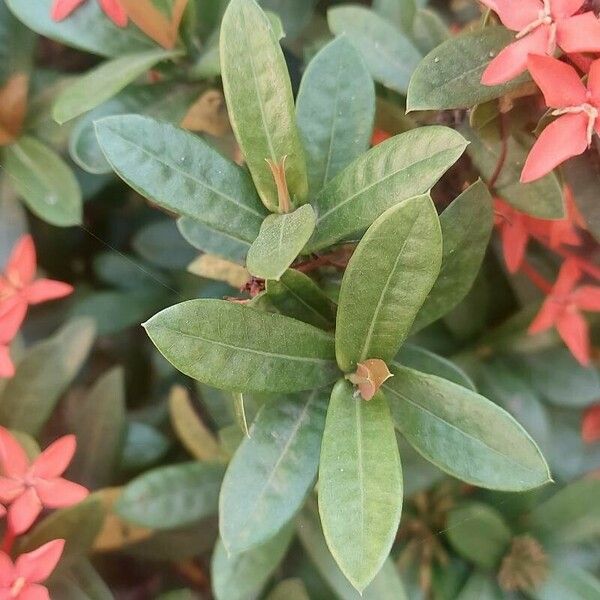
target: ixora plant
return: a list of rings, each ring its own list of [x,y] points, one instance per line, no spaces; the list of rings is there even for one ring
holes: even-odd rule
[[[277,33],[258,5],[249,0],[231,0],[223,19],[220,37],[222,78],[231,122],[249,171],[243,170],[201,140],[171,125],[132,115],[110,117],[96,122],[97,137],[108,162],[126,182],[157,205],[178,213],[181,233],[201,249],[247,266],[256,293],[252,301],[191,300],[162,311],[144,325],[160,352],[179,370],[205,384],[237,394],[241,405],[245,396],[268,395],[247,438],[238,448],[227,470],[220,493],[220,536],[226,552],[236,555],[290,536],[290,525],[317,481],[319,513],[327,545],[343,573],[360,592],[371,583],[387,560],[400,521],[403,492],[402,468],[395,429],[423,456],[451,475],[476,486],[505,491],[526,491],[551,481],[547,465],[535,442],[509,414],[467,386],[439,376],[443,361],[433,358],[429,368],[413,369],[401,350],[407,337],[447,313],[465,296],[477,275],[492,227],[492,199],[484,183],[473,183],[438,217],[428,191],[460,157],[468,144],[460,134],[443,126],[419,127],[390,139],[368,151],[374,111],[374,88],[363,60],[345,36],[326,45],[308,65],[295,106]],[[346,267],[337,298],[333,298],[307,273],[326,256],[335,259],[336,248],[359,239]],[[285,476],[286,486],[278,488],[279,475]]]

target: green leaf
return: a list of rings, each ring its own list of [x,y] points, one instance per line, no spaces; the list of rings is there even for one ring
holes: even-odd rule
[[[573,197],[576,205],[584,219],[588,230],[600,243],[600,205],[597,201],[600,185],[600,160],[597,153],[591,152],[571,159],[561,167],[561,172],[564,176],[573,193]]]
[[[442,258],[442,239],[439,221],[435,207],[429,196],[421,196],[406,201],[388,210],[375,221],[362,239],[351,258],[344,275],[340,293],[336,332],[336,358],[341,369],[348,372],[367,359],[376,358],[390,362],[409,333],[415,317],[437,278]]]
[[[309,178],[309,190],[312,196],[322,189],[325,184],[369,148],[372,133],[375,110],[375,93],[372,79],[360,55],[344,36],[326,45],[310,62],[304,74],[298,94],[296,111],[299,129],[306,155]]]
[[[61,598],[65,600],[114,600],[114,597],[106,584],[92,565],[87,559],[83,558],[76,561],[67,569],[61,567],[53,574],[51,579],[48,584],[48,588],[53,598]]]
[[[278,397],[262,407],[249,433],[236,452],[224,478],[220,498],[219,514],[221,539],[229,552],[235,554],[265,542],[289,522],[300,507],[313,484],[317,473],[329,389],[286,397]]]
[[[408,600],[396,567],[389,557],[371,584],[360,594],[348,581],[338,567],[327,546],[321,527],[317,511],[308,506],[300,513],[297,522],[297,533],[304,548],[322,576],[340,600]]]
[[[58,22],[54,21],[51,16],[51,7],[55,0],[37,0],[33,2],[23,2],[19,0],[5,0],[12,12],[24,23],[35,32],[52,39],[80,49],[104,56],[118,56],[127,53],[156,48],[155,44],[135,26],[131,24],[126,28],[117,27],[104,13],[97,2],[86,2],[64,21]]]
[[[416,0],[374,0],[373,5],[373,9],[384,19],[401,28],[404,32],[409,33],[412,31],[418,5]]]
[[[93,262],[94,273],[102,282],[123,290],[133,290],[142,288],[149,290],[161,284],[161,274],[157,271],[132,257],[115,250],[110,250],[102,253],[95,256]]]
[[[600,581],[592,574],[577,567],[573,567],[566,565],[552,565],[550,571],[548,580],[539,588],[529,594],[533,600],[560,600],[564,599],[575,600],[597,600],[600,596]]]
[[[299,271],[289,268],[282,276],[279,281],[269,280],[266,284],[267,295],[273,304],[281,313],[325,330],[332,330],[335,323],[336,307],[330,299],[310,277]]]
[[[281,47],[268,19],[254,0],[232,0],[228,6],[221,25],[220,46],[222,78],[231,124],[247,163],[262,201],[273,212],[278,212],[278,197],[276,184],[266,159],[278,165],[287,157],[285,165],[288,187],[294,204],[303,204],[308,191],[306,167],[303,150],[295,121],[294,103],[291,86]]]
[[[51,415],[59,398],[64,392],[75,377],[85,361],[94,341],[95,333],[94,323],[88,319],[78,319],[68,323],[53,336],[33,346],[17,365],[17,371],[14,377],[8,381],[0,397],[0,422],[3,426],[36,436]]]
[[[469,578],[456,600],[504,600],[505,596],[492,576],[478,572],[474,572]]]
[[[600,481],[591,479],[572,483],[535,508],[528,517],[528,524],[532,531],[544,542],[550,544],[576,544],[588,541],[600,535],[600,504],[598,500],[600,496]]]
[[[178,52],[159,50],[148,50],[143,52],[125,55],[103,63],[78,78],[61,92],[54,105],[53,112],[54,118],[59,124],[63,124],[70,120],[87,112],[113,97],[124,88],[161,61],[177,56]]]
[[[79,559],[89,551],[99,533],[104,521],[104,510],[99,499],[92,495],[82,502],[70,507],[59,510],[47,516],[42,520],[30,531],[19,540],[18,548],[19,554],[32,551],[44,544],[56,539],[64,539],[66,543],[61,559],[61,565],[68,564]]]
[[[24,136],[13,144],[5,148],[3,165],[13,186],[29,207],[37,216],[51,224],[62,227],[80,224],[82,219],[82,200],[80,187],[72,171],[54,150],[34,138]]]
[[[493,222],[492,199],[487,188],[482,182],[478,181],[461,194],[440,216],[443,242],[443,252],[440,273],[432,289],[417,316],[412,332],[418,331],[451,311],[469,292],[478,274],[483,261],[492,230]]]
[[[130,421],[126,429],[124,442],[120,464],[120,468],[124,470],[137,471],[149,468],[161,459],[167,452],[171,445],[171,440],[155,428],[142,422]]]
[[[256,237],[266,214],[258,199],[250,178],[242,169],[222,156],[204,140],[172,125],[158,122],[146,117],[130,115],[111,117],[100,120],[96,125],[98,140],[107,159],[119,176],[137,191],[161,207],[187,217],[192,217],[207,226],[237,239],[251,243]]]
[[[411,344],[405,344],[396,356],[393,363],[399,366],[405,366],[415,370],[440,377],[472,390],[476,391],[474,383],[466,373],[451,361],[428,350]]]
[[[300,253],[310,238],[315,228],[316,218],[313,208],[309,205],[304,205],[290,213],[284,214],[273,214],[265,218],[257,238],[253,243],[248,253],[247,260],[247,269],[253,276],[268,280],[279,280],[284,273]]]
[[[184,239],[195,248],[209,254],[213,254],[241,265],[245,265],[247,254],[251,246],[251,242],[212,228],[195,219],[187,217],[183,217],[177,220],[177,226]]]
[[[449,128],[438,126],[430,126],[416,129],[396,136],[379,145],[360,157],[327,184],[315,199],[313,205],[317,214],[317,225],[315,233],[308,246],[307,251],[317,251],[330,246],[366,229],[386,210],[402,201],[427,192],[462,154],[467,144],[462,136]]]
[[[374,79],[385,86],[402,94],[406,93],[412,73],[421,59],[421,55],[409,39],[405,36],[388,21],[374,12],[364,7],[353,5],[331,7],[326,15],[330,29],[336,35],[346,34],[351,42],[362,55]]]
[[[136,478],[126,485],[115,506],[116,513],[122,518],[134,524],[160,530],[186,526],[217,513],[218,495],[224,471],[223,465],[191,462],[157,468]]]
[[[521,184],[520,177],[525,161],[534,139],[524,133],[509,135],[506,142],[507,154],[501,171],[494,186],[497,194],[518,210],[535,217],[546,219],[559,219],[564,217],[564,210],[562,188],[555,173],[551,173],[533,183]],[[478,132],[464,124],[460,129],[461,133],[471,142],[467,149],[469,156],[486,181],[491,179],[501,159],[503,143],[498,123],[494,122]]]
[[[486,570],[496,569],[510,544],[513,534],[501,515],[491,507],[482,503],[472,502],[463,506],[456,508],[449,513],[446,528],[446,535],[454,549],[463,557],[477,566]]]
[[[13,248],[21,236],[27,233],[28,229],[28,225],[26,213],[21,203],[17,201],[14,193],[10,188],[8,181],[6,177],[0,177],[0,265],[4,266],[10,255]]]
[[[88,112],[75,123],[69,137],[69,152],[73,160],[82,168],[91,174],[103,174],[112,173],[112,169],[105,157],[98,142],[94,122],[106,117],[133,113],[147,115],[159,120],[164,120],[174,123],[178,123],[183,119],[189,108],[198,97],[198,88],[186,85],[175,85],[169,82],[165,83],[142,85],[131,85],[112,98]]]
[[[281,19],[286,35],[293,41],[309,23],[314,11],[314,6],[318,0],[303,0],[301,3],[296,0],[260,0],[259,3],[263,8],[277,14]]]
[[[500,97],[518,88],[530,78],[525,74],[505,84],[497,86],[484,86],[481,82],[482,74],[493,57],[510,43],[514,41],[514,33],[502,27],[488,27],[451,38],[430,52],[418,65],[412,76],[408,90],[407,111],[426,110],[445,110],[459,108],[468,108]]]
[[[507,413],[485,398],[463,387],[435,376],[421,373],[394,365],[391,369],[394,376],[383,385],[389,403],[395,425],[417,451],[444,471],[471,484],[486,488],[507,491],[523,491],[542,486],[551,481],[547,465],[538,447],[523,428]]]
[[[452,36],[444,20],[437,11],[419,8],[416,13],[413,25],[412,38],[416,46],[424,55],[430,52],[439,46]]]
[[[77,451],[69,469],[69,474],[72,479],[90,488],[102,488],[114,483],[114,471],[123,446],[125,431],[125,403],[124,372],[118,367],[107,372],[99,379],[91,390],[83,399],[78,398],[76,403],[71,403],[67,416],[71,432],[77,436]]]
[[[222,542],[218,541],[213,555],[211,568],[213,589],[216,600],[246,600],[250,598],[256,598],[286,553],[294,531],[292,527],[286,527],[274,537],[264,544],[242,553],[229,555]]]
[[[21,72],[29,72],[33,64],[33,56],[36,44],[36,37],[32,31],[26,27],[14,17],[8,9],[4,0],[0,1],[0,86],[2,86],[11,75]]]
[[[301,579],[287,579],[277,585],[268,596],[266,600],[311,600]]]
[[[361,593],[381,569],[391,549],[399,523],[402,505],[402,473],[393,425],[385,398],[380,394],[368,402],[355,398],[353,387],[345,380],[337,382],[331,396],[323,439],[319,472],[319,508],[324,533],[329,549],[342,571],[357,590]]]
[[[330,335],[309,325],[282,315],[264,313],[252,308],[229,302],[216,300],[193,300],[168,308],[151,319],[145,326],[150,337],[162,354],[178,369],[189,376],[214,387],[235,391],[260,392],[292,392],[320,387],[334,381],[338,374],[333,358],[333,340]],[[237,368],[230,369],[234,362]]]

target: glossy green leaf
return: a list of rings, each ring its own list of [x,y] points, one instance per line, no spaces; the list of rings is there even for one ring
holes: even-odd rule
[[[288,187],[294,204],[300,204],[305,201],[308,185],[304,154],[295,120],[294,103],[291,86],[283,54],[269,20],[254,0],[231,0],[222,21],[220,39],[221,66],[224,90],[231,123],[263,203],[273,212],[278,212],[278,196],[275,182],[266,158],[279,165],[287,156],[285,164]]]
[[[61,559],[61,565],[81,558],[90,550],[102,526],[104,519],[104,510],[98,498],[91,496],[85,500],[73,506],[56,511],[47,516],[31,529],[26,535],[19,539],[19,553],[32,551],[44,544],[56,539],[64,539],[66,543]]]
[[[413,328],[413,332],[423,328],[449,312],[465,297],[471,288],[478,274],[486,252],[493,225],[492,198],[486,186],[480,181],[471,186],[457,198],[440,216],[443,242],[442,262],[438,278],[418,314]]]
[[[597,600],[600,596],[600,580],[590,573],[577,567],[571,567],[567,565],[552,565],[547,581],[539,588],[528,594],[534,600],[560,600],[564,599],[575,600]]]
[[[54,21],[51,16],[51,7],[55,0],[37,0],[33,2],[22,2],[22,0],[6,0],[7,5],[16,16],[32,30],[44,36],[80,49],[104,56],[119,56],[125,53],[145,50],[156,47],[153,41],[132,24],[125,28],[119,28],[108,19],[97,2],[87,2],[76,10],[68,19],[60,22]]]
[[[80,224],[82,219],[82,199],[80,187],[72,171],[54,150],[34,138],[24,136],[15,143],[4,149],[4,167],[14,188],[26,203],[32,212],[42,219],[53,225],[64,227]]]
[[[330,335],[309,325],[282,315],[264,313],[252,308],[220,300],[194,300],[165,309],[145,324],[148,334],[161,352],[174,366],[187,375],[214,387],[235,391],[278,392],[291,392],[320,387],[335,380],[338,374],[333,358],[333,340]],[[235,370],[230,368],[233,362],[236,366]]]
[[[96,125],[98,140],[107,159],[119,176],[136,190],[162,208],[175,212],[182,216],[191,217],[216,230],[240,240],[251,243],[257,236],[265,214],[249,177],[242,169],[222,156],[204,140],[170,124],[158,122],[146,117],[130,115],[110,117],[98,121]]]
[[[493,577],[484,573],[474,572],[469,578],[458,596],[455,600],[504,600],[504,594]]]
[[[509,547],[513,534],[501,515],[491,507],[482,503],[472,502],[454,509],[449,513],[446,528],[446,536],[455,550],[468,561],[486,570],[496,569]]]
[[[301,579],[287,579],[278,584],[267,597],[267,600],[311,600]]]
[[[76,454],[69,468],[69,474],[72,479],[90,488],[100,488],[114,483],[114,473],[123,445],[125,433],[125,420],[126,416],[124,380],[124,371],[118,367],[106,372],[83,399],[79,398],[71,404],[67,417],[71,432],[76,435],[78,441]]]
[[[354,390],[349,382],[342,380],[336,384],[331,396],[324,432],[319,473],[319,508],[324,534],[331,552],[342,571],[357,590],[361,593],[381,569],[391,549],[399,523],[402,505],[402,473],[393,425],[385,398],[380,394],[368,402],[354,396]]]
[[[294,531],[292,527],[286,527],[274,537],[262,545],[241,553],[228,555],[222,542],[218,541],[213,554],[211,569],[213,590],[216,600],[246,600],[250,598],[256,598],[273,572],[277,567],[286,553]]]
[[[442,239],[439,221],[435,207],[429,196],[418,196],[391,208],[375,221],[362,239],[351,258],[345,272],[340,293],[336,332],[336,356],[340,368],[347,372],[355,368],[356,364],[370,358],[376,358],[390,362],[409,333],[415,317],[436,280],[442,259]]]
[[[245,265],[247,254],[251,246],[251,242],[215,229],[195,219],[188,217],[183,217],[177,220],[177,226],[184,239],[195,248],[209,254],[213,254],[241,265]]]
[[[405,366],[415,370],[437,376],[453,382],[475,391],[475,385],[468,375],[454,363],[447,359],[418,346],[410,344],[405,344],[396,356],[393,363],[401,366]]]
[[[155,84],[129,86],[119,94],[88,112],[75,123],[69,137],[69,151],[72,159],[82,168],[91,174],[102,174],[111,173],[112,169],[105,157],[98,142],[94,122],[104,117],[135,113],[150,116],[159,120],[164,120],[174,123],[179,123],[198,96],[198,88],[186,85],[175,85],[170,82]]]
[[[417,451],[445,472],[474,485],[487,488],[508,491],[523,491],[542,486],[551,481],[548,467],[538,447],[524,429],[506,412],[482,396],[447,380],[394,365],[391,369],[394,376],[383,385],[389,403],[395,425]]]
[[[528,523],[534,533],[545,542],[552,544],[575,544],[588,541],[597,537],[600,533],[600,481],[589,479],[572,483],[535,508],[528,517]]]
[[[363,57],[374,79],[385,86],[402,94],[406,93],[412,73],[421,60],[421,54],[407,37],[387,20],[367,8],[356,5],[336,6],[328,10],[327,17],[329,26],[333,33],[337,35],[345,34]]]
[[[349,582],[339,568],[329,550],[322,531],[317,511],[308,505],[300,514],[297,520],[297,533],[306,552],[322,576],[340,600],[408,600],[397,569],[391,558],[387,559],[371,584],[360,594]]]
[[[297,257],[310,238],[315,228],[316,218],[313,208],[309,205],[304,205],[290,213],[269,215],[264,221],[257,238],[253,243],[248,253],[247,260],[247,269],[253,276],[268,280],[279,280],[283,274]]]
[[[78,319],[68,323],[53,336],[31,347],[18,363],[15,376],[8,381],[0,397],[0,422],[3,426],[34,435],[38,433],[51,415],[59,398],[72,381],[85,361],[94,341],[95,333],[94,323],[88,319]]]
[[[330,246],[366,229],[386,210],[402,201],[427,192],[463,153],[467,143],[461,135],[446,127],[431,126],[416,129],[396,136],[379,145],[360,157],[327,184],[315,199],[313,205],[317,214],[317,228],[306,250],[316,251]]]
[[[177,56],[177,52],[172,52],[156,49],[133,54],[124,55],[102,64],[78,78],[61,92],[54,105],[53,112],[54,118],[60,125],[87,112],[113,97],[124,88],[157,64],[162,61]]]
[[[317,472],[329,390],[325,388],[292,396],[275,398],[262,407],[249,433],[235,453],[226,473],[221,491],[219,512],[221,537],[225,546],[230,553],[237,553],[258,545],[269,539],[293,518],[314,482]]]
[[[188,525],[217,512],[218,496],[224,470],[223,465],[190,462],[156,468],[139,476],[126,485],[114,508],[119,516],[129,522],[154,529],[172,529]]]
[[[267,295],[275,307],[283,314],[305,322],[326,330],[332,329],[335,323],[336,307],[330,299],[310,277],[299,271],[290,268],[282,276],[279,281],[269,280],[266,284]]]
[[[516,89],[528,80],[528,76],[522,76],[502,85],[496,86],[484,86],[481,82],[482,74],[493,57],[501,50],[514,40],[514,33],[502,27],[486,27],[451,38],[430,52],[418,65],[412,76],[408,90],[407,111],[426,110],[445,110],[457,108],[468,108],[502,96]]]
[[[372,133],[375,110],[375,93],[372,79],[361,57],[345,36],[326,45],[310,62],[304,74],[298,94],[296,112],[300,133],[306,154],[310,192],[313,196],[331,179],[369,148]]]
[[[507,138],[507,155],[502,169],[495,184],[496,191],[504,200],[520,211],[538,218],[551,219],[563,218],[564,212],[562,189],[556,174],[552,173],[532,183],[522,184],[520,178],[525,161],[534,139],[525,134],[515,134]],[[478,132],[465,125],[461,128],[461,133],[471,142],[467,150],[471,159],[485,180],[490,180],[496,169],[503,151],[500,131],[498,123],[494,122]]]

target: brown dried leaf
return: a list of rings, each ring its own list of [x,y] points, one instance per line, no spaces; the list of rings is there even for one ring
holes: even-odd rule
[[[0,146],[5,146],[14,142],[20,136],[25,118],[27,109],[27,100],[29,80],[28,76],[23,73],[16,73],[9,78],[0,90]]]
[[[188,267],[188,271],[201,277],[224,282],[237,289],[241,288],[250,279],[250,275],[246,269],[239,265],[211,254],[203,254],[193,261]]]
[[[358,387],[359,393],[364,400],[371,400],[386,380],[393,376],[389,370],[386,363],[380,359],[367,359],[365,362],[358,363],[356,372],[346,376],[349,381]]]
[[[191,106],[181,122],[181,127],[191,131],[207,133],[216,137],[220,137],[231,131],[231,128],[226,109],[224,96],[220,91],[212,89],[205,92],[199,96],[195,103]]]
[[[173,49],[176,43],[180,24],[189,0],[173,0],[170,18],[158,9],[151,0],[119,0],[129,17],[135,24],[140,29],[152,39],[166,49]]]

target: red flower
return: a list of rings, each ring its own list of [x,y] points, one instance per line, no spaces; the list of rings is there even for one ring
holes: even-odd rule
[[[550,293],[544,302],[540,311],[529,328],[529,334],[535,334],[556,327],[559,334],[577,360],[584,365],[588,365],[590,361],[590,346],[588,325],[580,311],[600,311],[600,286],[585,285],[575,288],[582,275],[579,261],[575,258],[569,258],[563,264],[560,270],[559,276]]]
[[[558,46],[567,53],[596,52],[600,51],[600,22],[591,11],[575,16],[584,4],[584,0],[480,0],[483,4],[494,10],[507,28],[517,32],[516,41],[505,48],[492,60],[483,74],[481,82],[485,85],[495,85],[507,82],[527,70],[527,60],[529,54],[553,56]]]
[[[97,0],[105,13],[118,27],[126,27],[128,22],[128,17],[126,12],[120,4],[118,0]],[[85,0],[54,0],[51,15],[53,20],[60,21],[70,16],[72,12],[85,2]]]
[[[582,438],[585,443],[594,443],[600,441],[600,403],[587,409],[583,418],[581,434]]]
[[[65,540],[60,539],[49,542],[31,552],[20,555],[14,563],[6,553],[0,551],[0,600],[51,600],[47,588],[41,585],[50,575],[55,568],[63,552]]]
[[[0,478],[0,502],[8,504],[8,522],[12,532],[17,535],[26,532],[44,508],[58,508],[70,506],[79,502],[86,498],[89,492],[85,487],[68,481],[60,477],[71,461],[76,448],[76,441],[73,435],[64,436],[52,444],[31,463],[25,452],[16,439],[5,429],[0,427],[0,462],[3,474]]]
[[[552,114],[560,117],[546,127],[536,142],[527,159],[520,180],[525,183],[541,178],[567,159],[581,154],[590,146],[594,132],[600,132],[600,60],[595,60],[590,69],[587,87],[583,84],[574,68],[554,58],[531,55],[528,62],[530,73],[543,92],[547,106],[555,109]]]
[[[530,237],[529,224],[529,220],[527,216],[513,208],[508,204],[497,198],[494,203],[495,223],[501,237],[503,253],[507,267],[510,273],[516,273],[520,268],[524,258],[527,245]]]
[[[376,128],[373,132],[371,142],[371,146],[375,146],[383,142],[392,137],[390,133],[382,129]]]
[[[34,305],[47,301],[62,298],[72,293],[73,289],[69,284],[47,279],[35,279],[36,267],[36,253],[33,238],[29,235],[25,235],[16,244],[6,264],[4,272],[0,277],[0,344],[7,343],[13,338],[24,320],[28,305]]]

